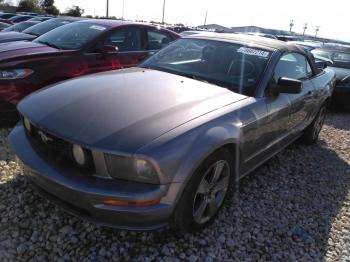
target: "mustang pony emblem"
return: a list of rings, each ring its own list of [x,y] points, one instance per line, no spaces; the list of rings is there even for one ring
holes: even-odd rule
[[[49,141],[53,141],[53,139],[47,136],[44,132],[40,131],[38,131],[38,134],[43,142],[46,143],[51,142]]]

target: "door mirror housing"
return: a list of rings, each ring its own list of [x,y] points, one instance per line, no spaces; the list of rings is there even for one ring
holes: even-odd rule
[[[118,47],[111,45],[106,45],[104,46],[103,46],[101,50],[103,52],[101,53],[108,54],[113,54],[118,53],[119,49]]]
[[[317,68],[320,69],[324,69],[328,67],[333,65],[334,64],[330,61],[316,61],[315,63]]]
[[[280,77],[277,84],[278,92],[281,93],[294,94],[298,94],[302,91],[302,87],[303,87],[302,81],[295,79],[288,78],[284,77]]]

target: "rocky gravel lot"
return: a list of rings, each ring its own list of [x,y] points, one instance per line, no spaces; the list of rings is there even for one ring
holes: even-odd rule
[[[129,232],[102,228],[69,215],[39,196],[30,189],[7,143],[8,129],[1,129],[0,137],[0,261],[178,261],[182,260],[195,261],[263,261],[267,260],[280,261],[350,261],[350,114],[343,113],[329,114],[321,135],[321,141],[317,144],[309,147],[296,143],[285,150],[251,175],[243,179],[214,224],[203,232],[196,235],[180,235],[170,230],[155,232]]]

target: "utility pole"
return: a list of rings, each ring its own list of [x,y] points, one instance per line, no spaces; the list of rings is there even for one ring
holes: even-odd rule
[[[316,26],[316,29],[315,38],[317,38],[318,33],[320,29],[320,26]]]
[[[207,9],[206,11],[204,23],[204,27],[206,25],[207,21]]]
[[[162,20],[162,24],[164,24],[164,20],[165,10],[165,0],[163,0],[163,13]]]
[[[109,0],[107,0],[106,14],[106,18],[110,17],[109,16]]]
[[[124,20],[124,12],[125,8],[124,10],[125,6],[125,0],[123,0],[122,3],[122,20]]]
[[[290,32],[292,32],[292,28],[294,27],[294,20],[291,20],[290,23]]]
[[[308,27],[307,28],[308,24],[306,23],[305,22],[303,29],[304,29],[303,34],[304,37],[306,30]]]

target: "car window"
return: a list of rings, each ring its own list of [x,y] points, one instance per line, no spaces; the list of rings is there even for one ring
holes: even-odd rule
[[[54,29],[59,27],[70,23],[70,21],[64,19],[54,18],[49,20],[48,20],[38,24],[23,31],[24,33],[34,35],[36,36],[40,36]]]
[[[169,43],[173,41],[173,39],[166,33],[156,29],[147,29],[148,46],[148,50],[157,50],[161,49],[169,44]]]
[[[78,22],[74,23],[71,23],[57,28],[42,35],[33,41],[34,42],[40,43],[57,48],[65,50],[76,50],[80,49],[101,35],[107,30],[110,29],[106,26],[101,26],[103,25],[87,22]]]
[[[12,26],[8,27],[1,32],[13,32],[13,31],[17,32],[21,32],[26,29],[36,24],[38,22],[23,22],[16,24]]]
[[[264,49],[251,47],[223,41],[184,38],[176,41],[164,48],[140,65],[142,67],[167,72],[220,86],[245,95],[254,96],[258,84],[270,58],[271,52]]]
[[[300,54],[294,53],[289,53],[282,56],[276,67],[274,75],[274,79],[275,83],[277,83],[279,78],[284,77],[301,80],[310,77],[312,74],[312,70],[310,65],[306,57]]]
[[[115,31],[106,37],[103,42],[104,45],[109,45],[117,47],[120,52],[137,51],[138,51],[142,50],[141,45],[141,31],[139,28],[131,27],[129,28],[125,28]]]

